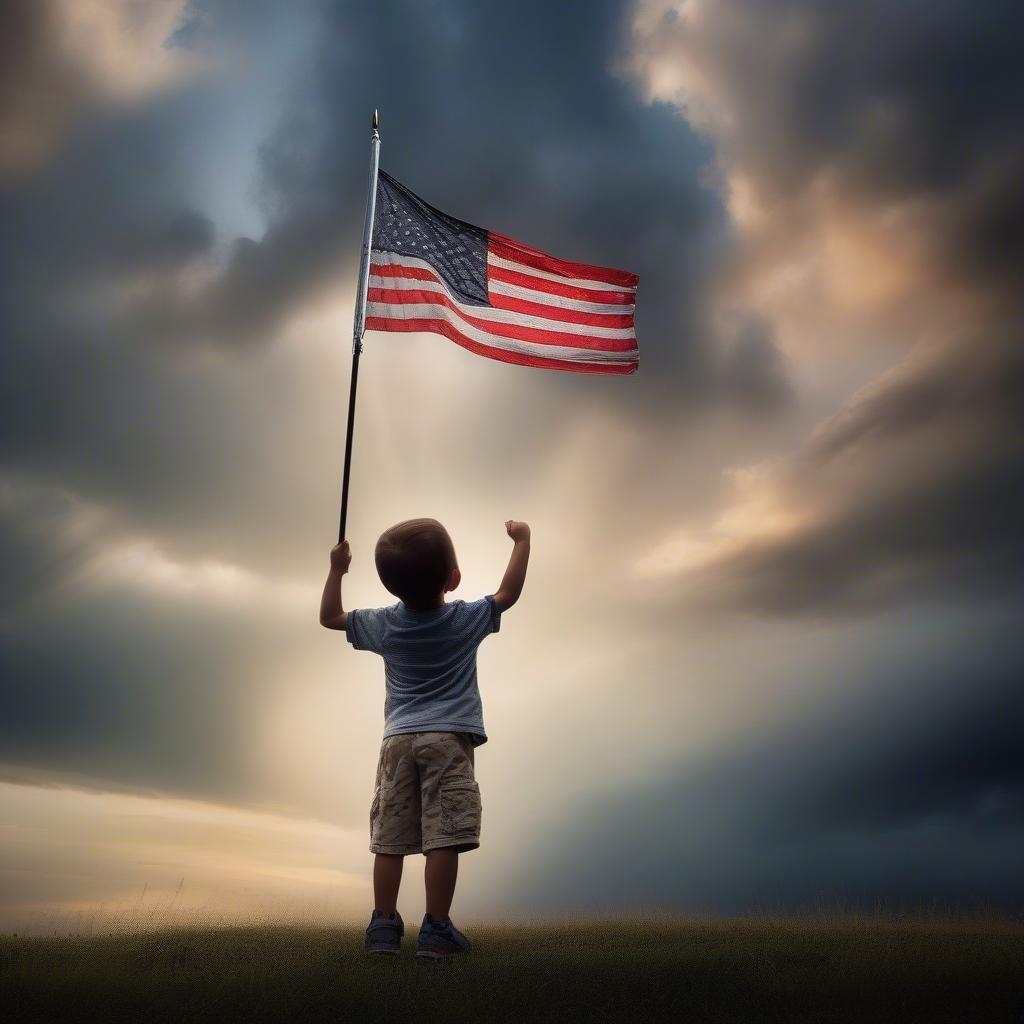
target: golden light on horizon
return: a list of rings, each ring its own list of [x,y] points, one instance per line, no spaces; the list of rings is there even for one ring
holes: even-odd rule
[[[96,929],[270,918],[353,920],[363,914],[369,888],[362,834],[320,821],[188,799],[98,791],[59,785],[50,786],[0,782],[0,839],[8,878],[25,882],[8,886],[0,903],[0,930],[44,933],[75,915],[94,918]]]

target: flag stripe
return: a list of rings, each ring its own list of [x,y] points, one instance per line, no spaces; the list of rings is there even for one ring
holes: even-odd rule
[[[443,295],[454,301],[467,316],[495,322],[598,337],[622,338],[633,336],[632,317],[614,317],[563,310],[530,302],[520,302],[527,309],[517,309],[512,306],[501,306],[492,301],[491,306],[469,305],[454,298],[442,282],[435,280],[412,280],[379,276],[371,272],[369,279],[369,290],[376,293],[375,301],[394,302],[434,301],[434,296]],[[508,302],[519,302],[508,298]]]
[[[578,278],[569,277],[540,270],[523,263],[501,257],[489,248],[488,255],[488,266],[494,266],[539,278],[574,286],[599,290],[616,291],[628,291],[635,292],[635,288],[630,288],[617,284],[610,284],[595,278],[582,277]]]
[[[497,282],[489,278],[488,289],[491,297],[498,295],[537,302],[548,307],[550,316],[556,319],[565,319],[565,310],[608,315],[615,317],[628,317],[631,324],[634,308],[631,294],[627,300],[629,304],[615,305],[604,302],[591,302],[535,291],[531,288]],[[371,273],[381,277],[397,277],[423,281],[437,281],[447,288],[447,284],[426,261],[410,256],[374,251],[371,258]]]
[[[590,362],[577,359],[561,359],[542,356],[512,348],[501,348],[474,341],[447,320],[427,319],[392,319],[373,314],[366,317],[366,328],[370,330],[436,333],[479,355],[510,363],[547,369],[608,374],[630,374],[635,372],[638,366],[637,358],[627,362]]]
[[[634,321],[632,313],[612,313],[583,311],[574,306],[572,308],[553,306],[549,304],[517,297],[492,288],[489,293],[492,308],[513,310],[551,319],[557,319],[563,322],[608,327],[633,327]]]
[[[371,273],[381,277],[390,277],[422,281],[441,281],[440,276],[424,262],[414,265],[408,257],[400,257],[395,254],[373,251],[371,257]],[[407,262],[396,262],[403,259]]]
[[[562,308],[587,312],[607,313],[613,315],[631,315],[634,309],[632,304],[612,304],[603,302],[592,302],[536,290],[532,286],[528,287],[496,280],[489,275],[488,289],[490,295],[500,294],[532,300],[542,301],[550,305]]]
[[[608,305],[625,305],[632,306],[634,298],[633,292],[606,291],[589,288],[583,288],[525,274],[499,267],[488,265],[488,280],[492,282],[496,281],[527,288],[533,290],[567,298]]]
[[[634,288],[638,283],[638,275],[629,272],[610,268],[571,262],[559,259],[507,236],[491,231],[488,235],[488,249],[503,258],[563,277],[578,278],[591,278],[611,284]]]
[[[630,331],[624,338],[591,337],[550,331],[481,319],[470,315],[447,295],[436,293],[424,293],[424,301],[410,301],[405,297],[416,293],[384,291],[372,288],[377,294],[370,297],[367,306],[368,315],[379,316],[388,319],[444,319],[454,324],[463,334],[478,342],[491,342],[502,347],[524,345],[524,351],[534,351],[540,355],[544,347],[552,357],[572,359],[578,351],[583,351],[588,359],[614,358],[620,360],[637,351],[635,341]],[[396,301],[389,301],[390,296],[398,297]]]

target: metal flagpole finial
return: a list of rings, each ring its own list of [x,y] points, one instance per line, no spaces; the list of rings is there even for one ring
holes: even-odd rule
[[[375,109],[373,114],[372,123],[372,127],[374,132],[378,131],[379,125],[379,115],[377,109]]]

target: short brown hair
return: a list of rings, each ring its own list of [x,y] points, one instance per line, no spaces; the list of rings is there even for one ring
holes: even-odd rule
[[[375,547],[375,562],[379,576],[386,589],[407,604],[414,606],[426,604],[440,595],[457,564],[452,540],[441,523],[432,518],[418,518],[398,523],[382,533]]]

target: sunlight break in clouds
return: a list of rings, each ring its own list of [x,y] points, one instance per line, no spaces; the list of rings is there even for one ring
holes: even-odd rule
[[[48,934],[52,929],[98,931],[188,923],[251,920],[260,918],[339,921],[361,916],[370,886],[364,872],[365,837],[362,829],[347,829],[321,822],[191,800],[79,789],[62,785],[32,785],[0,781],[0,843],[3,874],[18,884],[6,886],[0,902],[0,930]]]
[[[117,541],[98,552],[92,562],[81,570],[77,582],[88,576],[98,585],[108,584],[128,589],[149,589],[175,597],[192,597],[244,606],[258,605],[308,618],[317,596],[317,588],[307,581],[270,579],[241,566],[211,559],[188,562],[176,561],[165,554],[151,539]]]
[[[747,543],[778,540],[807,526],[812,516],[808,509],[802,510],[787,500],[781,485],[781,470],[778,464],[767,462],[750,466],[724,470],[722,475],[727,487],[726,502],[708,528],[702,531],[689,528],[672,535],[634,562],[633,570],[638,578],[669,577],[707,567]]]

